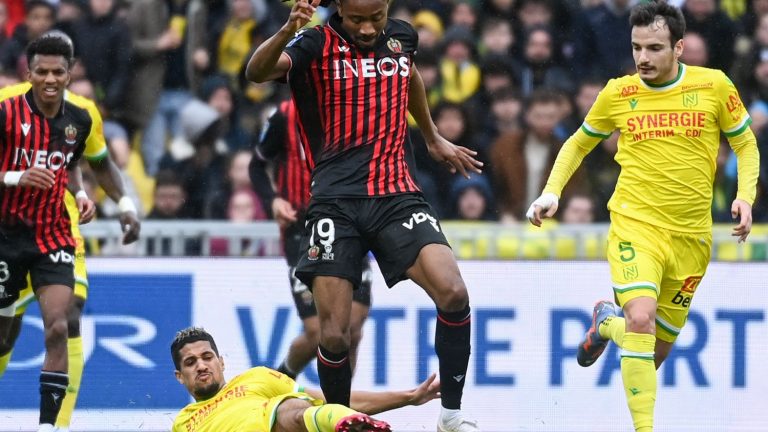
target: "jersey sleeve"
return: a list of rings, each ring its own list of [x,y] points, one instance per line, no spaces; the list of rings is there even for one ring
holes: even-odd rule
[[[581,127],[582,131],[588,135],[596,138],[605,139],[609,137],[616,127],[616,125],[611,115],[611,105],[617,84],[616,80],[612,79],[608,83],[600,92],[595,102],[586,117]]]
[[[102,159],[107,156],[108,151],[103,130],[103,119],[98,109],[94,103],[91,102],[83,106],[91,117],[91,129],[87,137],[83,156],[90,161],[97,161]]]
[[[291,61],[291,66],[288,75],[289,79],[294,75],[302,73],[306,71],[313,60],[322,56],[322,52],[323,36],[322,27],[315,27],[313,28],[300,30],[287,45],[284,51],[289,57]]]
[[[745,131],[751,123],[751,119],[746,108],[741,99],[736,88],[731,80],[723,72],[719,71],[720,79],[716,80],[717,84],[716,89],[716,96],[719,102],[719,126],[723,133],[729,138],[739,135]]]

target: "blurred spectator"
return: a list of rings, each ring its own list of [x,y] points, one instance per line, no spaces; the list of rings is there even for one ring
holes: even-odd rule
[[[560,218],[562,223],[569,224],[589,224],[594,222],[594,203],[591,197],[588,195],[577,193],[566,198],[562,204],[562,210]]]
[[[201,85],[199,93],[200,98],[217,111],[219,112],[223,127],[222,136],[229,150],[233,151],[250,148],[250,136],[241,126],[236,104],[236,99],[232,89],[229,84],[229,80],[225,77],[220,75],[213,75],[206,78]]]
[[[6,18],[4,25],[0,30],[5,38],[9,38],[13,33],[18,25],[24,21],[25,13],[25,5],[23,1],[15,0],[0,0],[0,3],[4,4]]]
[[[431,11],[427,10],[422,10],[414,14],[412,24],[418,34],[418,39],[419,49],[426,49],[435,50],[438,48],[439,42],[443,37],[444,29],[442,22],[438,15]]]
[[[723,12],[717,8],[716,0],[686,0],[682,8],[683,13],[686,21],[687,31],[699,33],[706,40],[709,47],[710,60],[707,66],[722,70],[727,71],[731,65],[734,57],[734,47],[736,35],[736,27],[732,20]]]
[[[738,19],[737,24],[738,33],[748,39],[755,37],[755,32],[759,22],[760,22],[761,18],[768,14],[768,0],[752,0],[747,2],[749,7],[743,15]]]
[[[516,83],[514,77],[514,65],[510,62],[506,56],[492,55],[487,55],[481,64],[481,69],[483,77],[482,84],[482,88],[467,104],[470,110],[475,114],[478,124],[485,127],[479,128],[479,134],[483,135],[482,140],[486,142],[492,141],[495,137],[497,131],[495,127],[496,119],[491,112],[493,108],[493,100],[496,94],[501,90],[508,88],[514,88]]]
[[[131,67],[131,40],[130,31],[126,23],[115,16],[115,0],[89,0],[89,11],[85,16],[72,24],[72,36],[77,55],[85,68],[86,75],[93,84],[95,89],[95,100],[103,109],[102,113],[106,118],[112,112],[123,106],[128,90]]]
[[[481,15],[484,17],[493,17],[505,20],[512,23],[517,21],[515,6],[515,0],[488,0],[481,2]]]
[[[155,178],[156,182],[154,196],[154,204],[152,209],[147,215],[146,219],[158,219],[162,220],[183,219],[189,218],[184,211],[186,198],[186,194],[181,179],[171,170],[161,170]]]
[[[154,197],[154,205],[152,209],[147,215],[146,220],[169,220],[189,219],[185,211],[185,204],[187,196],[181,179],[172,170],[164,170],[157,173]],[[151,256],[168,256],[173,255],[171,238],[159,236],[147,236],[146,241],[146,255]],[[181,246],[183,254],[189,256],[201,255],[200,241],[196,239],[186,239]]]
[[[226,166],[226,158],[221,154],[225,147],[220,141],[222,128],[218,112],[203,102],[194,98],[181,109],[180,120],[183,134],[173,142],[170,152],[164,157],[160,167],[164,169],[172,169],[182,180],[187,198],[185,206],[185,214],[194,219],[201,219],[209,217],[206,213],[207,204],[215,192],[221,189],[225,178]]]
[[[575,25],[572,39],[574,48],[573,59],[574,72],[576,76],[596,76],[606,80],[623,75],[624,65],[633,63],[632,51],[626,47],[631,46],[631,27],[629,23],[630,8],[634,5],[635,0],[603,0],[599,5],[585,10],[579,14]]]
[[[172,0],[168,1],[146,0],[132,0],[128,21],[133,37],[134,56],[132,78],[125,109],[122,115],[131,134],[143,129],[141,149],[146,171],[151,176],[157,172],[159,161],[163,154],[168,135],[180,136],[179,110],[191,99],[192,92],[197,90],[201,72],[207,68],[209,59],[204,43],[207,30],[205,26],[205,6],[203,0]]]
[[[525,123],[523,130],[503,134],[491,145],[489,158],[492,162],[493,182],[501,220],[508,223],[522,220],[527,204],[535,199],[544,185],[562,143],[555,135],[555,128],[560,120],[559,98],[554,92],[539,90],[530,97],[525,112]]]
[[[469,179],[462,177],[456,177],[453,182],[450,195],[453,206],[452,212],[448,215],[448,219],[471,220],[476,221],[485,220],[489,221],[497,219],[493,209],[493,194],[489,180],[483,174],[473,174]]]
[[[692,32],[686,32],[683,38],[684,49],[682,54],[679,59],[682,62],[688,65],[695,66],[706,66],[709,62],[708,46],[705,40],[698,33]]]
[[[553,27],[553,9],[551,0],[518,0],[517,5],[517,17],[521,26],[520,30],[525,33],[536,27]]]
[[[207,203],[206,218],[217,219],[227,219],[229,203],[236,192],[243,190],[251,191],[253,189],[249,173],[249,165],[254,152],[248,149],[242,149],[232,154],[227,162],[226,180],[217,191],[213,191],[209,202]],[[258,206],[262,205],[257,196]]]
[[[477,13],[472,2],[465,0],[458,0],[454,5],[451,12],[450,26],[462,27],[475,34],[478,18]]]
[[[227,216],[228,220],[235,223],[245,223],[260,220],[266,220],[267,216],[259,199],[254,191],[246,189],[235,190],[232,195],[228,203]]]
[[[572,93],[575,87],[573,80],[567,70],[558,64],[555,55],[555,42],[551,31],[545,27],[533,27],[528,33],[523,44],[523,61],[517,64],[516,71],[516,80],[520,85],[522,94],[526,97],[532,94],[534,90],[541,87],[556,88]]]
[[[254,5],[251,0],[230,0],[231,9],[228,20],[218,40],[215,52],[215,63],[217,72],[229,78],[231,87],[237,91],[241,89],[241,85],[244,67],[254,49],[260,42],[257,31],[257,22],[255,16]]]
[[[475,41],[471,32],[462,27],[452,27],[446,32],[443,42],[443,58],[440,65],[441,78],[443,89],[443,98],[447,101],[457,103],[463,102],[473,96],[480,86],[482,78],[480,69],[474,61]]]
[[[73,33],[72,26],[86,15],[86,9],[88,9],[87,0],[60,0],[58,6],[56,17],[56,27],[71,36]]]
[[[755,37],[750,47],[746,52],[739,54],[734,63],[733,67],[730,71],[730,75],[734,83],[738,88],[742,98],[746,104],[751,104],[761,100],[768,101],[768,68],[768,14],[759,19],[758,27],[755,32]]]
[[[489,55],[502,56],[511,56],[514,52],[513,48],[516,40],[512,25],[509,21],[493,17],[489,17],[482,22],[481,29],[481,36],[479,49],[483,59]]]
[[[10,71],[15,71],[18,77],[22,80],[26,80],[26,76],[28,68],[25,52],[27,46],[30,42],[53,28],[55,22],[56,10],[55,6],[47,0],[29,0],[26,4],[26,12],[24,23],[16,27],[10,39],[5,42],[0,49],[0,64],[3,70]]]

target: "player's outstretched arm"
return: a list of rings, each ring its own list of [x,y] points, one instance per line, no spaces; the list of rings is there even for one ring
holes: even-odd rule
[[[67,169],[68,175],[67,190],[74,195],[79,215],[79,220],[75,223],[83,224],[87,224],[95,217],[96,209],[95,203],[89,198],[84,190],[82,175],[82,171],[78,163],[75,163]]]
[[[138,219],[136,207],[131,198],[125,195],[125,189],[120,171],[107,152],[107,155],[101,159],[88,161],[94,173],[99,184],[109,197],[117,203],[120,211],[119,219],[123,233],[123,244],[129,244],[134,242],[139,238],[140,230],[140,223]]]
[[[430,377],[414,389],[402,391],[371,392],[365,391],[352,391],[350,403],[352,409],[364,413],[371,415],[398,408],[411,405],[416,406],[422,405],[441,396],[440,391],[440,383],[436,378],[436,374],[432,374]],[[307,389],[306,392],[315,398],[325,400],[322,392],[318,389]]]
[[[249,81],[259,83],[276,79],[285,76],[290,67],[290,60],[288,56],[283,54],[283,50],[295,34],[299,30],[311,20],[320,0],[298,0],[294,5],[287,21],[278,32],[262,43],[255,51],[248,62],[245,73],[246,77]]]
[[[423,81],[415,65],[413,64],[409,86],[409,95],[408,110],[416,121],[425,139],[431,158],[448,164],[450,172],[454,174],[457,172],[469,179],[469,172],[481,173],[483,163],[475,159],[477,152],[465,147],[455,145],[439,135],[430,113]]]

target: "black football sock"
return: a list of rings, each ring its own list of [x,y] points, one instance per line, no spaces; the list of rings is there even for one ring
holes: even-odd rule
[[[69,381],[67,373],[58,371],[41,371],[39,380],[40,384],[40,411],[39,424],[49,424],[54,425],[64,399]]]
[[[470,308],[468,304],[463,310],[455,312],[447,312],[437,309],[437,321],[435,335],[435,348],[439,361],[439,370],[442,398],[441,396],[442,406],[447,409],[460,409],[463,391],[470,353],[471,321]]]
[[[352,374],[348,356],[349,351],[345,351],[338,353],[331,352],[320,345],[318,346],[317,363],[317,367],[321,388],[327,402],[349,406],[350,402],[351,382]]]

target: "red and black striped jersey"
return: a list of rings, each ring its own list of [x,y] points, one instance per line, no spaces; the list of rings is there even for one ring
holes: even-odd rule
[[[307,209],[310,196],[310,184],[311,174],[300,138],[296,108],[292,100],[288,100],[280,103],[279,107],[269,119],[260,137],[259,143],[255,157],[259,158],[264,161],[272,161],[277,195],[290,202],[293,207],[301,213]],[[264,194],[259,193],[260,198],[264,199]],[[258,193],[259,187],[255,184]]]
[[[34,230],[37,245],[42,254],[66,246],[74,246],[68,213],[65,208],[64,195],[68,179],[67,168],[78,161],[85,148],[85,142],[92,126],[91,118],[86,110],[64,101],[58,114],[52,118],[46,118],[35,104],[31,89],[26,93],[0,102],[0,125],[4,126],[0,134],[0,152],[2,156],[0,171],[23,171],[34,166],[48,168],[55,173],[54,185],[46,190],[23,187],[0,187],[0,224],[9,227],[27,227]]]
[[[302,31],[284,49],[291,61],[291,67],[287,77],[299,115],[299,128],[312,174],[311,194],[315,197],[347,197],[380,196],[420,191],[411,174],[406,163],[404,148],[408,139],[407,113],[410,76],[418,40],[417,33],[409,23],[389,18],[373,49],[364,50],[357,47],[341,26],[341,18],[337,13],[324,25]]]

